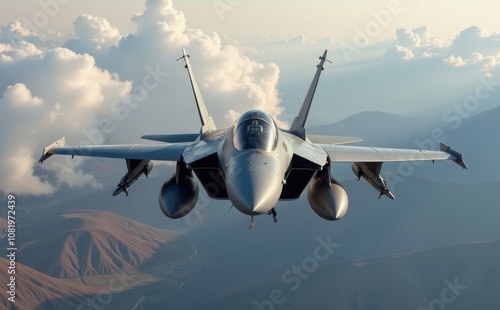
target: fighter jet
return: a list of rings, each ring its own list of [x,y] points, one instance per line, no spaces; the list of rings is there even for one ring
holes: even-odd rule
[[[383,148],[344,145],[363,140],[353,137],[307,135],[305,127],[307,118],[320,76],[327,58],[327,50],[322,54],[313,79],[298,115],[288,129],[279,128],[273,118],[264,111],[252,110],[243,113],[231,128],[217,129],[206,107],[192,71],[189,56],[183,47],[181,59],[185,62],[202,126],[198,133],[184,134],[146,135],[141,138],[161,142],[156,144],[64,146],[66,139],[62,138],[43,149],[43,153],[39,161],[41,163],[54,154],[116,158],[125,159],[128,171],[119,182],[113,196],[123,192],[128,196],[128,188],[143,174],[148,175],[152,168],[152,160],[176,162],[176,171],[163,185],[159,194],[159,204],[162,212],[169,218],[180,218],[190,213],[197,203],[199,192],[197,178],[209,197],[222,200],[229,200],[236,209],[252,218],[250,227],[253,227],[253,216],[270,213],[276,222],[275,206],[279,200],[297,200],[307,187],[308,202],[315,213],[326,220],[339,220],[346,214],[348,207],[348,196],[341,184],[331,176],[331,166],[336,163],[352,163],[352,169],[357,179],[363,178],[373,186],[381,196],[394,197],[380,173],[383,162],[452,160],[463,168],[467,168],[460,153],[442,143],[439,151]]]

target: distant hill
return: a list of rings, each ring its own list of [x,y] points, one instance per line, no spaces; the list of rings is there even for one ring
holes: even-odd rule
[[[430,123],[415,118],[380,112],[362,112],[333,124],[312,127],[308,129],[308,133],[314,134],[331,135],[358,136],[366,140],[359,145],[388,147],[439,150],[439,141],[449,145],[463,154],[465,162],[469,165],[469,170],[465,171],[458,169],[446,169],[445,173],[433,166],[419,167],[416,171],[416,175],[423,177],[430,177],[446,181],[483,182],[500,181],[500,160],[500,137],[498,133],[500,129],[500,106],[468,118],[461,119],[457,113],[442,114],[438,122]],[[438,135],[445,138],[438,141],[434,137],[434,133],[437,130],[443,134]]]
[[[417,134],[426,128],[426,124],[418,119],[389,113],[374,111],[368,111],[355,114],[345,119],[335,123],[326,125],[316,126],[306,129],[309,134],[349,136],[357,136],[364,139],[363,145],[373,145],[383,146],[390,141],[399,140],[403,135],[411,133],[413,135]]]
[[[464,159],[470,168],[464,174],[468,182],[483,181],[500,181],[500,134],[500,108],[496,108],[472,117],[461,120],[461,124],[456,121],[449,124],[456,127],[450,127],[447,130],[448,137],[447,142],[463,153]],[[458,170],[452,172],[449,176],[454,179],[458,179],[462,173]],[[428,169],[424,169],[421,173],[427,173]]]
[[[85,296],[108,293],[105,289],[61,279],[51,277],[21,263],[17,263],[16,268],[16,300],[15,304],[8,301],[7,289],[3,288],[0,292],[0,308],[5,309],[20,309],[24,310],[37,309],[75,309],[82,304],[85,304]],[[5,270],[0,271],[0,280],[2,284],[7,284],[9,276]],[[0,266],[9,266],[9,261],[3,257],[0,257]],[[50,304],[50,307],[39,307],[43,304]]]
[[[20,229],[25,237],[22,241],[18,255],[21,262],[29,266],[54,277],[73,278],[114,273],[125,270],[161,263],[182,255],[189,250],[182,233],[155,228],[131,219],[127,219],[106,211],[77,210],[66,213],[47,216],[43,219],[37,218],[25,223]]]
[[[406,147],[419,148],[415,141],[420,141],[426,149],[431,144],[437,148],[438,143],[432,141],[432,132],[437,129],[443,130],[445,138],[444,143],[451,146],[461,152],[469,169],[465,171],[458,169],[446,169],[446,173],[441,173],[433,166],[422,166],[417,169],[416,174],[442,180],[450,180],[470,183],[473,182],[495,182],[500,181],[500,160],[500,137],[498,134],[500,131],[500,108],[495,108],[471,117],[463,119],[459,118],[457,113],[453,114],[453,121],[445,122],[442,120],[440,124],[429,127],[424,135],[416,136],[408,135],[406,141],[410,144],[403,145]],[[396,143],[403,143],[403,140]]]

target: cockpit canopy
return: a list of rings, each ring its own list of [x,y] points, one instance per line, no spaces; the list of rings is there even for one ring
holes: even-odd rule
[[[252,110],[242,114],[234,126],[233,141],[234,146],[237,150],[258,149],[266,151],[271,151],[275,149],[277,145],[277,130],[276,125],[271,117],[265,112],[257,110]]]

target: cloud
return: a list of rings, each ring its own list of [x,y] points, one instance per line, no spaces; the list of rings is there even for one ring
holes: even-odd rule
[[[337,74],[324,75],[321,83],[335,87],[335,101],[350,103],[345,105],[338,105],[335,112],[342,117],[347,117],[356,111],[366,110],[368,105],[373,109],[395,113],[409,113],[421,110],[429,110],[439,105],[444,105],[464,96],[472,95],[481,77],[490,74],[492,81],[500,81],[500,46],[497,33],[490,34],[478,27],[471,27],[463,31],[453,40],[447,40],[431,34],[431,30],[424,26],[414,29],[397,29],[392,40],[374,43],[363,48],[357,48],[354,53],[356,57],[350,62],[342,62],[341,57],[347,60],[341,43],[335,45],[334,51],[328,55],[333,61]],[[330,97],[319,92],[314,98],[319,109],[329,109]],[[332,123],[331,115],[312,115],[310,120],[320,123]],[[294,90],[283,90],[288,95]],[[297,58],[298,53],[289,56]],[[492,99],[491,105],[495,107]],[[308,83],[305,79],[302,83]]]
[[[490,35],[485,29],[477,26],[470,27],[462,31],[455,39],[451,41],[438,37],[430,35],[430,28],[423,26],[412,30],[404,28],[396,30],[396,37],[394,46],[389,49],[394,49],[395,46],[401,46],[411,50],[414,55],[418,58],[425,57],[441,57],[444,63],[447,63],[455,67],[460,67],[469,64],[481,64],[485,67],[490,67],[496,65],[496,59],[500,52],[500,34],[496,33]]]
[[[419,58],[422,57],[430,57],[434,55],[442,53],[445,48],[450,45],[450,41],[441,37],[431,35],[430,27],[423,26],[413,29],[401,28],[396,30],[396,38],[393,44],[396,46],[401,46],[411,50],[414,55]]]
[[[6,25],[7,26],[0,27],[0,43],[8,43],[13,44],[21,42],[25,42],[30,43],[36,46],[40,49],[45,49],[52,48],[58,46],[64,39],[62,35],[58,32],[54,32],[50,30],[45,30],[44,32],[36,33],[32,31],[28,28],[23,26],[20,22],[15,20]]]
[[[77,54],[67,49],[59,48],[28,54],[21,53],[24,47],[32,43],[20,42],[13,45],[5,44],[0,56],[19,54],[23,57],[13,57],[9,62],[0,62],[0,69],[9,81],[2,80],[1,88],[5,90],[0,98],[0,137],[4,146],[0,150],[0,167],[2,174],[0,181],[0,191],[22,194],[50,194],[63,185],[72,187],[86,185],[98,188],[99,185],[90,174],[86,173],[82,167],[82,161],[57,158],[41,166],[36,163],[43,147],[63,135],[76,142],[89,143],[83,140],[85,131],[90,131],[99,126],[98,120],[100,115],[108,115],[109,103],[117,99],[122,100],[128,96],[131,88],[130,82],[120,81],[117,76],[96,67],[92,56]]]
[[[24,84],[19,83],[12,86],[8,86],[7,89],[3,95],[3,99],[5,102],[5,104],[9,104],[13,106],[22,107],[40,106],[43,101],[39,98],[33,97],[29,89],[28,90]]]
[[[1,36],[2,40],[1,41],[5,43],[9,43],[18,41],[23,40],[29,42],[41,43],[43,40],[40,35],[38,35],[32,32],[27,28],[23,27],[19,21],[11,21],[8,25],[1,27]]]
[[[16,40],[5,40],[0,46],[0,70],[5,78],[0,81],[0,137],[8,147],[0,149],[0,168],[6,173],[1,176],[0,191],[30,194],[50,194],[62,186],[99,186],[82,160],[55,156],[41,166],[35,163],[43,147],[65,134],[67,144],[134,142],[142,134],[164,132],[197,132],[200,126],[187,75],[182,63],[174,61],[180,56],[182,46],[191,54],[194,71],[208,107],[219,127],[230,126],[239,113],[252,108],[259,108],[278,118],[282,111],[278,90],[279,69],[277,65],[260,63],[247,56],[243,45],[223,43],[218,34],[188,27],[183,13],[173,8],[171,1],[149,0],[143,13],[134,15],[137,31],[124,37],[105,19],[88,15],[79,16],[74,23],[74,38],[65,42],[64,47],[55,47],[29,38],[45,39],[15,23],[1,29],[4,33],[17,31]]]
[[[405,47],[397,45],[393,47],[386,51],[385,55],[384,53],[384,58],[388,60],[409,60],[414,58],[415,56],[411,50]]]
[[[478,52],[473,52],[470,57],[465,59],[460,56],[451,55],[447,58],[443,60],[443,62],[449,64],[454,67],[462,67],[467,65],[476,67],[480,69],[488,69],[494,67],[499,63],[497,57],[491,56],[484,56]]]
[[[396,31],[396,41],[399,47],[400,46],[409,48],[418,47],[420,46],[421,42],[420,34],[405,28],[401,28]]]
[[[395,44],[409,48],[416,48],[420,47],[433,48],[439,48],[447,46],[450,44],[450,41],[444,38],[437,36],[431,35],[431,31],[429,27],[425,26],[423,26],[413,29],[401,28],[396,30],[396,35]]]
[[[103,18],[95,17],[88,15],[81,15],[75,20],[74,25],[75,34],[79,39],[73,39],[66,42],[65,47],[79,53],[84,53],[95,54],[108,49],[112,46],[117,45],[121,37],[117,28],[111,26],[107,20]]]
[[[466,65],[466,61],[460,56],[451,55],[443,60],[443,62],[449,64],[454,67],[461,67],[465,65]]]
[[[393,61],[408,60],[419,61],[419,66],[426,66],[426,62],[431,66],[435,65],[435,59],[439,60],[443,64],[453,68],[469,67],[479,71],[486,71],[498,65],[500,58],[500,34],[490,34],[485,30],[475,25],[464,30],[452,41],[448,41],[438,37],[430,35],[430,28],[423,26],[412,30],[400,27],[396,32],[396,37],[385,52],[383,58],[387,61]]]
[[[159,68],[165,75],[159,86],[147,94],[148,98],[132,113],[138,118],[149,117],[153,125],[165,122],[165,116],[173,115],[173,110],[178,115],[193,115],[195,107],[186,73],[182,65],[175,61],[181,54],[181,48],[184,47],[189,52],[195,75],[205,99],[208,108],[219,127],[231,126],[234,114],[230,110],[240,113],[251,108],[258,108],[266,111],[276,118],[280,116],[283,110],[281,106],[277,85],[279,77],[279,67],[273,63],[263,64],[256,61],[247,56],[248,49],[239,44],[224,42],[216,32],[206,33],[200,30],[187,27],[187,22],[183,13],[174,8],[171,1],[159,0],[149,0],[146,5],[146,9],[143,13],[134,15],[133,20],[137,26],[137,32],[122,38],[117,45],[109,47],[105,57],[94,51],[87,49],[96,59],[98,65],[140,85],[147,74],[147,67]],[[181,117],[172,117],[168,121],[172,128],[176,127],[182,130],[198,131],[199,121],[191,116],[188,120]],[[127,128],[123,128],[123,135],[133,133]],[[92,37],[87,37],[85,41],[92,40]],[[66,47],[71,48],[69,41]],[[102,36],[95,34],[97,39]],[[186,102],[191,104],[181,104]],[[150,113],[154,109],[155,113]]]
[[[459,56],[466,57],[470,56],[473,52],[479,52],[485,55],[495,55],[499,52],[500,42],[500,33],[494,33],[490,35],[486,30],[480,27],[476,26],[472,26],[462,31],[454,40],[450,47],[450,51],[454,54]]]
[[[20,41],[18,42],[14,42],[11,44],[4,44],[0,43],[0,62],[10,62],[14,60],[25,58],[29,56],[33,56],[42,54],[44,52],[31,43],[24,41]]]
[[[487,31],[477,26],[470,27],[462,31],[453,41],[449,42],[440,38],[430,36],[430,29],[424,26],[413,30],[403,28],[396,30],[396,38],[394,42],[395,46],[389,48],[384,56],[387,59],[391,58],[396,60],[398,55],[405,59],[419,58],[440,58],[443,64],[449,65],[454,68],[467,67],[473,67],[480,71],[488,70],[494,67],[499,63],[500,57],[500,34],[493,34],[489,35]]]

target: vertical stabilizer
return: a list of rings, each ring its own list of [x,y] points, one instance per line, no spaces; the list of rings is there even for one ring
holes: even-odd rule
[[[184,59],[185,63],[185,68],[187,69],[195,99],[197,106],[202,126],[201,129],[201,133],[202,137],[207,133],[208,133],[217,129],[212,118],[209,114],[207,110],[194,76],[191,67],[189,60],[189,56],[186,52],[184,48],[182,48],[183,54],[184,55],[177,60]]]
[[[298,115],[294,120],[290,128],[290,132],[295,135],[305,140],[306,138],[305,125],[310,108],[320,76],[321,72],[324,68],[323,66],[325,61],[331,62],[326,59],[327,51],[326,49],[320,58],[320,62],[317,66],[317,70],[304,100],[302,106]]]

